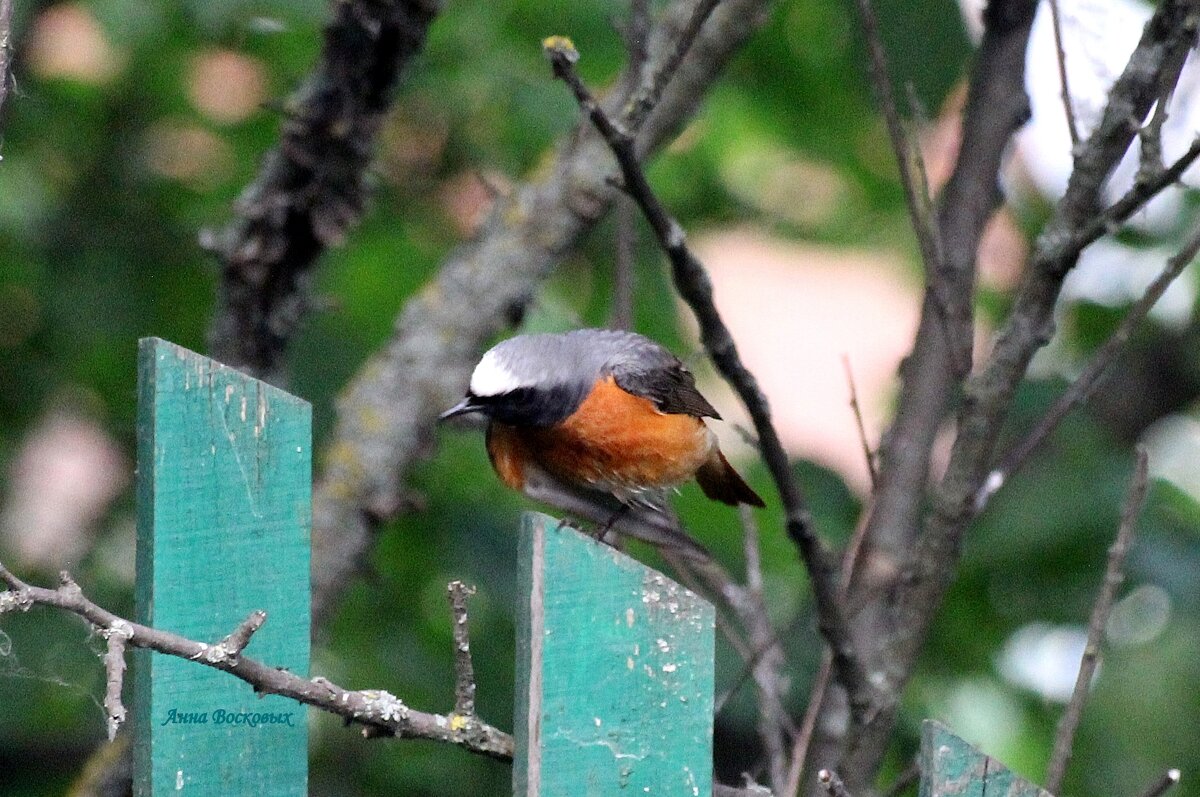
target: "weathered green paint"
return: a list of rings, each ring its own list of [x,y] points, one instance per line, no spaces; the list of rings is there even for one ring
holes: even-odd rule
[[[1002,764],[984,754],[957,736],[942,724],[931,720],[923,722],[920,758],[921,779],[919,797],[1051,797],[1049,792],[1016,776]]]
[[[300,399],[166,341],[143,339],[139,351],[137,612],[140,622],[202,641],[218,642],[256,608],[267,611],[267,623],[251,640],[245,655],[307,676],[310,624],[311,408]],[[258,698],[248,684],[206,666],[140,650],[135,678],[135,790],[138,795],[305,795],[307,791],[307,732],[305,707],[289,699],[273,696]]]
[[[709,796],[712,789],[712,730],[714,675],[714,612],[711,604],[657,572],[545,515],[525,514],[520,541],[517,677],[515,719],[514,794],[523,797],[642,795]]]

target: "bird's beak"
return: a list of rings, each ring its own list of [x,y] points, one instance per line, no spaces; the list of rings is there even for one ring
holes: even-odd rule
[[[453,417],[474,412],[479,412],[483,410],[482,406],[475,403],[472,396],[468,395],[456,405],[437,416],[439,421],[443,421]]]

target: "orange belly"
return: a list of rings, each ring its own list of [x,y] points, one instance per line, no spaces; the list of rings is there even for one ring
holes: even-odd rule
[[[714,445],[712,435],[701,419],[686,415],[662,413],[647,399],[624,392],[610,377],[598,383],[576,412],[560,424],[543,429],[518,429],[493,422],[488,438],[488,449],[495,469],[505,483],[519,490],[524,487],[524,463],[530,460],[559,479],[617,493],[619,497],[644,491],[673,487],[689,479],[709,457]]]

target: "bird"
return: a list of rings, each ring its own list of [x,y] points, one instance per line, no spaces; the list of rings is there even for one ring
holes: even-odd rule
[[[486,448],[494,470],[504,484],[531,497],[571,511],[584,511],[598,504],[620,515],[635,507],[663,511],[668,493],[694,477],[705,495],[724,504],[763,507],[765,503],[725,458],[705,418],[720,419],[720,414],[696,388],[694,376],[677,357],[659,343],[635,332],[606,329],[581,329],[558,333],[531,333],[508,338],[486,352],[473,370],[464,399],[438,416],[440,421],[474,412],[487,417]],[[673,531],[665,539],[650,542],[679,542]],[[660,530],[674,527],[659,523]]]

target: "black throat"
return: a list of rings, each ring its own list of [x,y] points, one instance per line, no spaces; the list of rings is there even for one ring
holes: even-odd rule
[[[589,386],[557,384],[546,387],[522,387],[493,397],[475,397],[476,401],[492,419],[511,426],[544,428],[558,424],[575,412],[582,403],[588,391]]]

